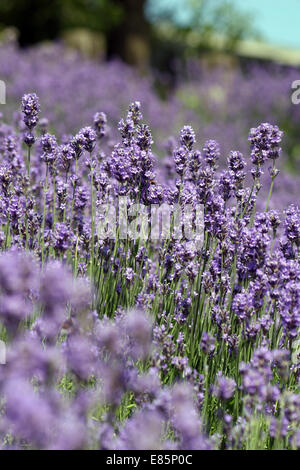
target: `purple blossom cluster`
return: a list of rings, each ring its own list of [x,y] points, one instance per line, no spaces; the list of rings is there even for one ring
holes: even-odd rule
[[[0,256],[1,291],[1,318],[9,336],[6,362],[1,371],[0,385],[1,403],[1,415],[0,436],[2,449],[36,448],[41,449],[82,449],[87,448],[110,449],[213,449],[213,442],[206,434],[196,408],[191,385],[182,383],[172,386],[161,386],[159,375],[159,365],[152,341],[153,329],[153,320],[140,309],[118,310],[114,320],[104,316],[101,320],[92,308],[92,296],[89,282],[83,277],[74,280],[71,272],[58,262],[51,262],[42,272],[32,257],[20,252],[11,251]],[[125,399],[133,408],[124,421],[117,418],[117,411]],[[143,370],[137,365],[146,363],[152,357],[153,365]],[[169,427],[176,436],[175,441],[165,435]],[[24,310],[17,315],[18,308]]]
[[[154,141],[150,128],[144,123],[141,102],[133,101],[118,125],[119,141],[109,142],[110,117],[100,110],[90,116],[87,125],[73,135],[50,134],[46,121],[41,128],[36,123],[43,120],[43,103],[35,93],[27,93],[22,100],[21,113],[22,124],[0,124],[0,326],[0,337],[7,346],[6,364],[0,366],[0,444],[3,449],[221,449],[280,448],[299,449],[300,307],[300,211],[295,203],[281,213],[268,207],[280,178],[276,167],[283,135],[277,126],[267,123],[251,129],[249,157],[236,150],[226,156],[217,140],[205,140],[199,150],[193,126],[184,126],[176,139],[170,139],[166,158],[158,159],[153,151]],[[148,223],[152,205],[171,207],[169,236],[145,240],[142,235],[144,222]],[[122,220],[118,222],[114,236],[100,237],[98,229],[108,223],[100,208],[122,212],[120,197],[125,197],[131,230],[122,238]],[[268,199],[261,196],[264,183],[262,172],[270,159],[273,163]],[[203,236],[200,244],[196,209],[203,208]],[[176,218],[175,205],[180,207],[187,223],[179,238],[182,221]],[[265,202],[261,210],[259,196]],[[227,168],[220,165],[227,158]]]
[[[151,122],[152,132],[155,141],[154,150],[159,156],[163,155],[168,136],[176,134],[188,122],[193,125],[198,135],[199,121],[203,141],[217,139],[225,153],[220,157],[220,164],[223,168],[226,164],[226,156],[232,148],[237,148],[245,154],[248,152],[247,137],[249,129],[255,127],[261,122],[272,122],[275,115],[277,124],[285,131],[284,160],[294,167],[298,166],[299,143],[298,139],[299,107],[291,104],[291,84],[298,79],[298,70],[274,65],[269,67],[252,66],[246,70],[232,69],[230,73],[222,68],[207,69],[194,62],[188,63],[188,70],[183,80],[178,76],[176,87],[169,92],[167,101],[160,100],[154,90],[152,75],[141,77],[135,70],[119,62],[99,63],[87,59],[62,45],[44,45],[29,49],[25,52],[19,50],[15,43],[0,46],[1,79],[5,81],[9,98],[8,102],[3,110],[5,121],[10,123],[13,112],[16,124],[22,128],[26,127],[19,113],[15,111],[22,95],[27,94],[29,90],[34,90],[41,100],[46,113],[38,122],[38,126],[42,132],[54,132],[60,138],[73,134],[88,123],[95,128],[97,134],[100,139],[103,133],[110,137],[102,141],[102,147],[115,143],[118,138],[117,130],[120,114],[124,112],[129,101],[139,100],[143,102],[143,113],[147,121]],[[285,172],[281,177],[282,183],[276,186],[271,203],[272,207],[282,209],[298,200],[298,190],[299,180],[297,176]],[[35,136],[27,127],[24,137],[30,145]],[[262,193],[265,198],[264,188],[268,186],[269,172],[265,171]],[[33,103],[28,103],[26,109],[28,113],[33,104],[32,124],[36,119],[34,115],[37,111]],[[101,102],[101,112],[97,104]],[[109,116],[109,126],[105,117]]]

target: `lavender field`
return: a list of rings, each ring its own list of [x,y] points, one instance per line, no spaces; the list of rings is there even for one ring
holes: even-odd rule
[[[0,344],[5,350],[5,360],[0,366],[0,449],[201,450],[300,450],[300,259],[299,132],[300,107],[290,103],[291,83],[298,78],[296,69],[253,67],[246,72],[215,69],[213,74],[191,63],[188,76],[180,78],[165,100],[159,98],[153,79],[118,61],[98,64],[60,46],[35,47],[22,52],[14,44],[0,47],[0,71],[7,88],[7,104],[3,106],[0,127]],[[151,236],[151,208],[161,208],[157,237]],[[121,236],[125,221],[120,217],[111,231],[112,214],[121,215],[120,200],[125,201],[127,236]],[[167,237],[162,228],[168,210],[170,223]],[[199,209],[202,217],[199,231]]]

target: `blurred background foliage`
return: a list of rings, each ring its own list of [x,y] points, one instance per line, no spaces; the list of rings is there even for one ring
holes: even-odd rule
[[[173,1],[141,0],[1,0],[0,7],[0,28],[11,27],[16,28],[20,45],[27,46],[43,41],[61,38],[67,32],[87,30],[93,39],[96,32],[105,39],[99,42],[103,45],[107,57],[117,56],[126,62],[140,65],[144,65],[150,62],[155,65],[164,68],[163,64],[168,64],[174,55],[178,57],[211,47],[212,38],[222,38],[225,49],[232,50],[240,39],[254,35],[250,16],[239,12],[230,1],[212,0],[182,0],[184,15],[177,16]]]
[[[238,131],[234,126],[243,122],[241,136],[244,140],[250,126],[256,125],[261,121],[271,118],[282,127],[288,137],[285,144],[289,157],[287,166],[294,171],[300,160],[300,146],[298,137],[299,107],[290,104],[291,80],[299,78],[300,52],[266,43],[260,32],[256,30],[256,17],[241,7],[241,2],[235,0],[0,0],[0,42],[15,37],[21,48],[54,41],[63,43],[77,49],[82,53],[107,66],[104,61],[116,58],[133,66],[147,78],[165,104],[175,97],[178,103],[177,114],[181,108],[190,113],[184,118],[192,122],[197,118],[203,129],[206,125],[209,137],[230,135],[228,141],[232,146]],[[129,95],[129,84],[124,83],[121,88]],[[267,71],[248,71],[260,65]],[[285,2],[277,0],[283,10]],[[290,7],[290,17],[295,13]],[[114,93],[113,100],[118,101]]]

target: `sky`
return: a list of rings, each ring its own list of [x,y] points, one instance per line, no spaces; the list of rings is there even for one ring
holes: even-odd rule
[[[234,0],[234,2],[241,11],[251,11],[256,12],[254,19],[254,25],[267,41],[271,43],[285,47],[285,46],[300,49],[300,0]]]
[[[279,46],[298,49],[300,50],[300,0],[231,0],[242,12],[251,12],[254,20],[253,25],[266,42]],[[152,7],[158,9],[165,5],[170,5],[176,9],[178,18],[186,19],[186,10],[184,7],[187,0],[148,0]]]

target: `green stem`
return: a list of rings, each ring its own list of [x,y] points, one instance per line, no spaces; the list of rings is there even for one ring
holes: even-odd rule
[[[53,231],[55,230],[56,222],[56,184],[55,177],[53,174],[53,218],[52,227]]]
[[[75,195],[75,185],[74,183],[73,188],[72,203],[71,208],[70,225],[72,228],[73,216],[74,205]],[[75,166],[75,178],[77,175],[77,159],[76,157]]]
[[[93,189],[93,169],[92,152],[90,152],[90,156],[91,176],[91,233],[92,231],[91,236],[92,237],[91,242],[91,250],[90,257],[91,255],[90,264],[90,274],[92,278],[94,259],[94,208]]]
[[[274,185],[274,182],[275,178],[272,178],[272,182],[270,187],[270,191],[269,192],[268,197],[265,208],[265,213],[268,209],[269,204],[273,189]]]
[[[276,176],[272,176],[272,180],[269,192],[268,197],[265,208],[265,213],[268,209],[269,204],[273,189],[274,185],[274,181]],[[274,173],[275,167],[275,160],[273,160],[272,170]]]
[[[30,173],[31,157],[31,148],[32,147],[28,146],[27,164],[27,167],[28,177],[30,177]]]
[[[46,205],[46,199],[48,188],[48,165],[47,163],[46,169],[46,173],[45,184],[43,189],[44,193],[44,201],[43,210],[42,229],[42,267],[44,264],[44,239],[45,223]]]

